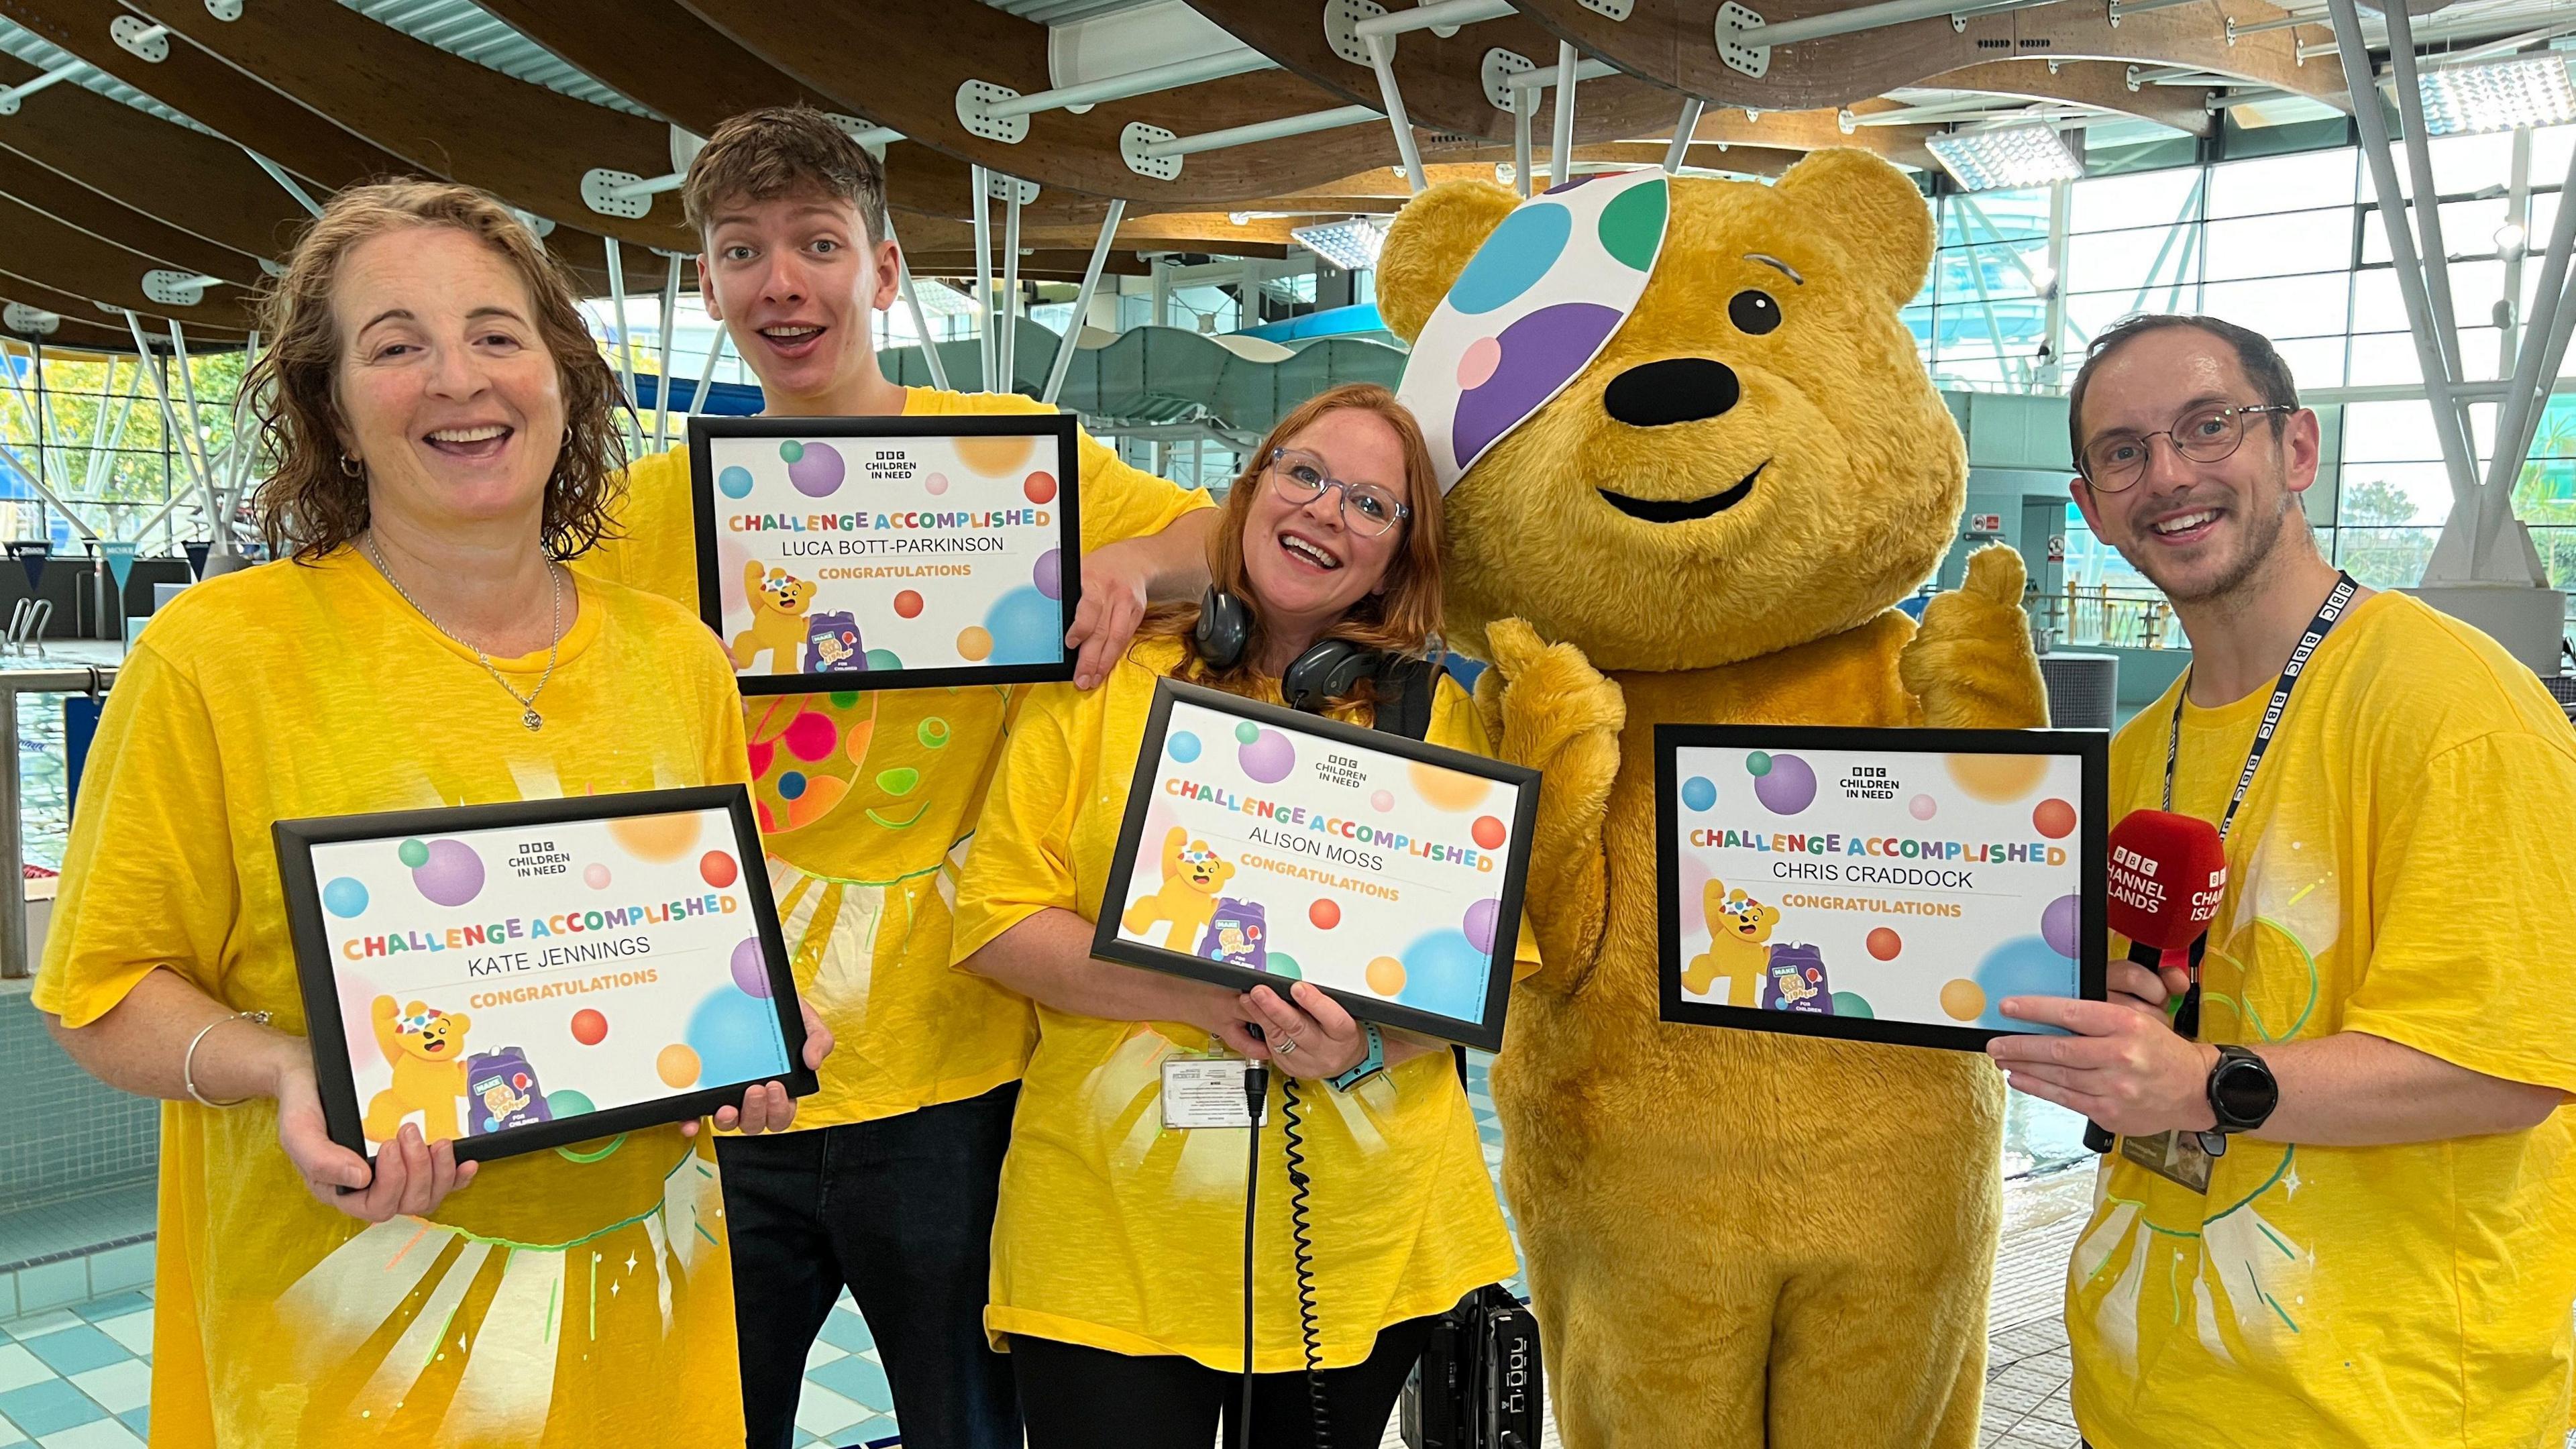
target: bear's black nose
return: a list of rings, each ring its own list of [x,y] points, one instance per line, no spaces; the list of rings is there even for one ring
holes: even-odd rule
[[[1741,397],[1737,376],[1729,366],[1709,358],[1684,357],[1663,360],[1626,369],[1611,381],[1604,394],[1604,405],[1610,416],[1624,424],[1641,427],[1669,425],[1715,417],[1731,409]]]

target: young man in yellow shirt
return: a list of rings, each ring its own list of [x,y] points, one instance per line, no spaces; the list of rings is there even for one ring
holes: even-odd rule
[[[2094,530],[2171,598],[2194,652],[2187,674],[2119,734],[2112,749],[2111,810],[2167,808],[2223,825],[2229,876],[2195,984],[2185,969],[2113,965],[2109,1003],[2012,999],[2005,1013],[2075,1033],[1997,1039],[1989,1048],[2017,1088],[2081,1112],[2119,1135],[2068,1274],[2075,1418],[2095,1449],[2183,1446],[2557,1448],[2566,1433],[2576,1269],[2576,1136],[2560,1108],[2576,1081],[2576,871],[2566,840],[2576,816],[2576,738],[2536,677],[2483,634],[2405,595],[2360,589],[2319,555],[2300,502],[2319,470],[2319,428],[2266,339],[2214,319],[2150,315],[2097,339],[2069,399],[2078,503]],[[2282,711],[2238,805],[2230,806],[2267,711]]]
[[[1007,1360],[989,1349],[982,1326],[1000,1166],[1035,1027],[1028,1001],[949,966],[953,883],[1018,699],[1018,690],[984,687],[747,699],[754,791],[798,981],[840,1042],[791,1134],[718,1144],[735,1268],[748,1440],[754,1449],[791,1443],[806,1354],[845,1283],[870,1321],[909,1449],[1016,1449],[1022,1440]],[[767,416],[1054,412],[1027,397],[901,388],[879,371],[871,317],[896,299],[896,246],[886,238],[882,176],[874,160],[819,111],[776,108],[743,114],[718,127],[692,165],[683,198],[705,245],[698,262],[702,298],[762,382]],[[1068,644],[1079,646],[1076,685],[1091,688],[1122,655],[1149,601],[1198,597],[1206,586],[1207,500],[1128,466],[1086,434],[1079,440],[1084,589]],[[591,554],[603,574],[695,607],[695,559],[688,454],[681,446],[630,468],[622,538]]]

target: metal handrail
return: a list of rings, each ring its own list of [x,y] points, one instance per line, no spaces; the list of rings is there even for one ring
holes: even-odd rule
[[[31,671],[0,671],[0,872],[6,875],[0,882],[0,979],[23,979],[34,973],[28,950],[18,716],[19,697],[28,694],[66,694],[102,692],[114,683],[119,666],[103,665]]]

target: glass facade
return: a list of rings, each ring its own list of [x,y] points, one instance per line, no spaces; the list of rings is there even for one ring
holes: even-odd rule
[[[2325,424],[2327,463],[2308,510],[2330,557],[2375,587],[2416,584],[2452,501],[2375,193],[2356,147],[2343,146],[2089,177],[2066,186],[2062,201],[2047,188],[1935,197],[1940,243],[1930,280],[1904,315],[1934,378],[1950,389],[2057,391],[2070,380],[2088,342],[2119,318],[2141,311],[2199,312],[2223,317],[2272,337]],[[2576,126],[2436,139],[2430,149],[2463,374],[2472,385],[2508,377],[2538,285],[2539,264],[2576,138]],[[2515,500],[2557,587],[2576,591],[2576,398],[2557,396],[2546,410]],[[2067,580],[2087,587],[2144,588],[2144,581],[2093,539],[2069,506]],[[2469,408],[2481,451],[2491,447],[2497,404],[2481,400]],[[2047,352],[2051,282],[2060,287],[2064,318],[2055,353]],[[2063,239],[2052,242],[2052,206],[2064,207]]]
[[[192,357],[184,380],[166,357],[154,359],[172,404],[185,415],[187,387],[193,385],[204,453],[196,458],[182,452],[183,437],[168,430],[152,380],[127,356],[109,360],[98,354],[14,343],[0,354],[7,381],[0,403],[0,528],[8,539],[49,539],[59,555],[79,556],[83,531],[46,493],[77,511],[82,525],[109,539],[135,539],[144,555],[177,555],[182,539],[205,537],[206,515],[193,496],[170,508],[172,497],[199,489],[200,466],[210,467],[219,484],[226,477],[234,442],[232,407],[244,363],[239,351]]]

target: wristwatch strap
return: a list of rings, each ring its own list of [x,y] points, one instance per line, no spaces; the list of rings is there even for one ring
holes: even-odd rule
[[[1364,1059],[1348,1071],[1329,1080],[1329,1085],[1336,1091],[1348,1092],[1368,1079],[1383,1072],[1385,1067],[1382,1033],[1375,1023],[1362,1024],[1368,1043],[1368,1051]]]

